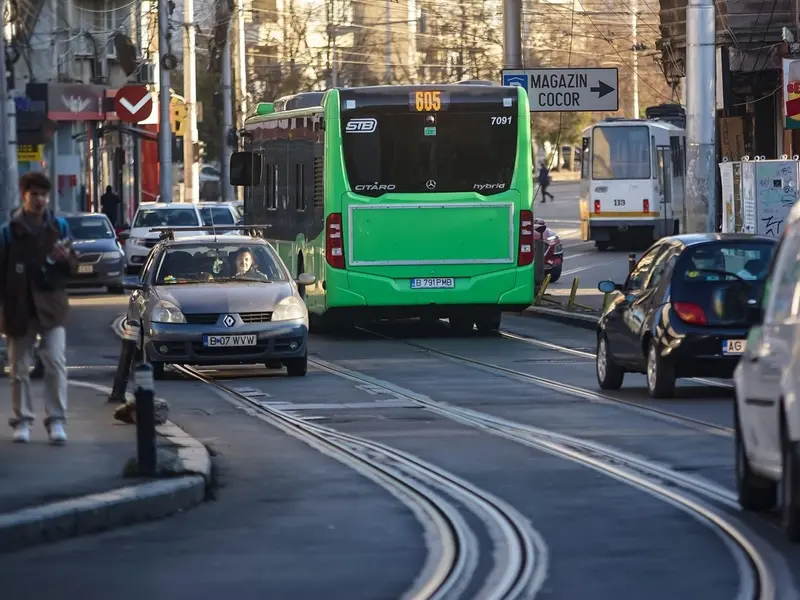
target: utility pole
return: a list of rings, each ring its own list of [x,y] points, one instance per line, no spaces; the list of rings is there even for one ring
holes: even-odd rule
[[[503,0],[503,38],[504,68],[509,69],[522,69],[522,49],[521,26],[522,0]]]
[[[715,119],[716,114],[715,89],[716,66],[715,45],[715,35],[716,29],[714,0],[690,0],[686,10],[687,30],[686,59],[687,158],[686,189],[687,220],[686,233],[713,232],[717,231],[716,172]]]
[[[640,117],[639,96],[639,82],[638,59],[638,0],[632,0],[631,5],[631,19],[632,39],[633,43],[632,50],[632,64],[633,86],[633,118],[636,119]]]
[[[233,128],[232,91],[231,52],[229,35],[226,35],[221,54],[222,88],[223,119],[222,136],[221,185],[221,195],[223,201],[231,201],[233,197],[233,190],[230,184],[229,172],[230,166],[230,161],[233,150],[231,143]],[[228,34],[230,32],[228,23]]]
[[[5,58],[6,54],[5,41],[5,14],[6,0],[0,0],[0,23],[3,27],[0,31],[0,105],[3,109],[0,115],[0,172],[3,182],[0,191],[0,222],[8,221],[10,211],[9,200],[12,196],[10,192],[14,183],[11,179],[8,167],[9,163],[9,152],[11,152],[8,142],[9,127],[7,106],[8,102],[7,75]]]
[[[391,13],[391,0],[385,0],[385,18],[386,22],[385,27],[385,84],[391,84],[392,78],[392,69],[391,64],[392,60]]]
[[[160,202],[172,203],[172,143],[171,120],[170,71],[165,68],[165,58],[170,54],[169,43],[169,3],[165,0],[157,0],[158,4],[159,61],[159,131],[158,135],[159,155],[159,186]]]
[[[184,0],[184,18],[185,22],[184,41],[184,95],[187,112],[187,121],[184,136],[184,172],[185,200],[194,203],[199,202],[199,166],[195,152],[198,140],[197,121],[196,66],[196,31],[194,23],[193,6],[193,0]]]
[[[235,58],[236,103],[235,120],[237,132],[243,129],[248,110],[247,87],[247,67],[244,13],[244,0],[235,0],[236,51]],[[238,187],[234,192],[235,196],[240,200],[244,200],[244,187]]]

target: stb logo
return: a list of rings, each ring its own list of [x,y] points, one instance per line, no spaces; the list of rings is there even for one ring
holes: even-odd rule
[[[349,120],[345,127],[346,133],[373,133],[377,127],[377,120],[373,118],[357,118]]]

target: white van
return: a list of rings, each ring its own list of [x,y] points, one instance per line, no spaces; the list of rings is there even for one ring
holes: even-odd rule
[[[191,203],[141,203],[135,215],[124,247],[126,259],[126,268],[134,270],[141,268],[152,247],[156,245],[160,239],[162,233],[152,231],[153,228],[168,227],[175,227],[179,229],[175,233],[175,237],[198,235],[197,231],[180,232],[179,227],[199,227],[203,225],[202,217],[197,206]]]

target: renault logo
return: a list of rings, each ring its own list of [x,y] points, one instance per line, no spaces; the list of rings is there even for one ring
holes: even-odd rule
[[[232,315],[228,314],[223,318],[222,323],[227,327],[232,327],[235,325],[236,321],[235,317]]]
[[[429,180],[426,182],[426,186],[428,190],[432,190],[436,188],[436,184],[437,185],[435,180]]]

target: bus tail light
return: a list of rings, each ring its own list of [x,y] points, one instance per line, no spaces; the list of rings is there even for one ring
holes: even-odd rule
[[[649,213],[650,211],[649,201],[648,199],[644,199],[643,202],[643,212],[645,213]]]
[[[601,211],[601,205],[600,200],[595,200],[594,203],[594,210],[595,214],[599,214]]]
[[[526,266],[533,263],[534,255],[534,242],[533,213],[529,210],[520,210],[518,261],[518,266]]]
[[[328,216],[326,223],[326,259],[328,264],[333,268],[344,269],[345,267],[342,225],[342,217],[340,213],[333,213]]]

